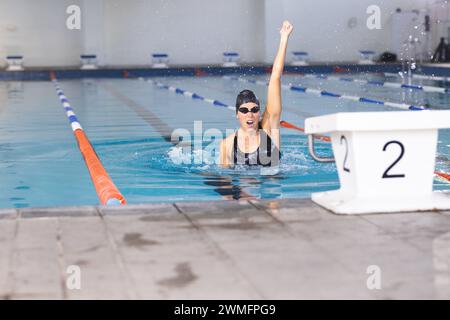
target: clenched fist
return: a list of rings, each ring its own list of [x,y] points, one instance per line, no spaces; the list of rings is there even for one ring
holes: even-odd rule
[[[289,37],[289,36],[293,30],[293,26],[289,21],[285,20],[280,30],[280,35],[282,36]]]

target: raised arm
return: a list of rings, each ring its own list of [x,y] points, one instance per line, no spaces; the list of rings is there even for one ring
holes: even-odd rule
[[[294,27],[288,21],[284,21],[280,33],[280,44],[275,58],[269,83],[267,98],[267,105],[263,115],[262,125],[265,130],[269,131],[272,129],[278,129],[282,109],[281,100],[281,76],[283,72],[287,46],[289,37]]]

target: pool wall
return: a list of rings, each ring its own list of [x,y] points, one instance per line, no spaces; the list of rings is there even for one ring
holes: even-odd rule
[[[87,70],[71,69],[62,69],[58,70],[52,69],[36,69],[21,71],[0,71],[0,80],[16,81],[37,80],[50,80],[50,72],[54,72],[58,79],[98,78],[116,78],[139,77],[180,76],[222,75],[233,73],[238,73],[247,75],[268,73],[271,69],[271,65],[257,65],[255,66],[223,67],[219,66],[185,66],[162,69],[142,68],[123,68]],[[401,71],[401,64],[380,64],[368,65],[346,64],[335,65],[331,64],[325,65],[293,66],[284,66],[285,73],[341,73],[364,72],[397,72]],[[450,75],[450,69],[446,69],[448,75]],[[422,67],[425,69],[430,67]]]

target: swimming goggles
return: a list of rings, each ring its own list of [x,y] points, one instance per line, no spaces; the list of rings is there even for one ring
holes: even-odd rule
[[[248,112],[257,113],[260,111],[260,107],[258,106],[256,106],[250,109],[243,107],[238,108],[238,111],[244,114],[247,114]]]

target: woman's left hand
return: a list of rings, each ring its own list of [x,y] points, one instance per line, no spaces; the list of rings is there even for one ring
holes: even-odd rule
[[[293,30],[293,26],[289,21],[285,20],[280,30],[280,35],[282,36],[289,37],[289,36]]]

